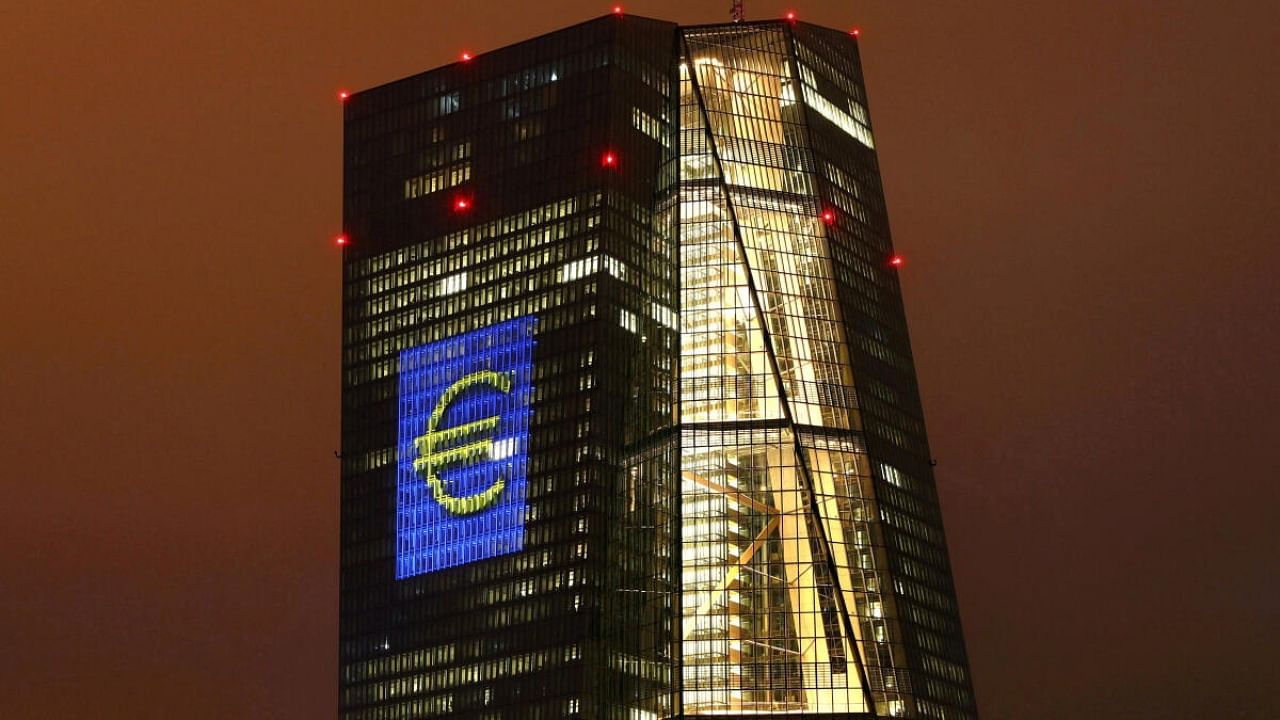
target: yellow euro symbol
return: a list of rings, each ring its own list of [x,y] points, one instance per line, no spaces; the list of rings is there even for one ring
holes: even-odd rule
[[[481,371],[466,375],[454,383],[443,393],[430,416],[425,434],[416,438],[414,443],[420,457],[414,461],[414,469],[424,477],[436,501],[450,513],[458,515],[472,514],[486,508],[495,502],[505,486],[505,479],[500,476],[491,486],[477,494],[461,497],[451,495],[438,475],[440,470],[451,464],[475,462],[488,454],[493,444],[492,437],[444,449],[440,448],[473,434],[494,431],[500,419],[495,416],[445,429],[437,428],[451,403],[458,395],[471,388],[486,385],[506,393],[510,392],[513,381],[512,374],[489,371]]]

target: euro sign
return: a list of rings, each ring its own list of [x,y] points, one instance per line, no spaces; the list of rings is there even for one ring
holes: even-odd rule
[[[493,432],[498,425],[499,417],[493,416],[441,430],[439,424],[450,405],[458,395],[471,388],[488,385],[504,393],[510,393],[513,382],[513,374],[490,371],[481,371],[466,375],[451,385],[441,396],[430,416],[425,433],[414,440],[419,457],[413,463],[415,471],[423,477],[430,488],[434,499],[449,512],[456,515],[466,515],[481,511],[494,503],[503,491],[506,480],[501,476],[489,487],[477,494],[457,497],[448,492],[438,474],[441,470],[451,465],[477,462],[489,454],[493,443],[492,436],[458,445],[453,444],[475,434]]]

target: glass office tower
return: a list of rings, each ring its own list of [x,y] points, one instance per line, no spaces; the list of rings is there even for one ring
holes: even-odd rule
[[[811,25],[778,21],[690,27],[616,14],[358,94],[346,106],[340,698],[343,718],[927,717],[976,718],[854,37]]]

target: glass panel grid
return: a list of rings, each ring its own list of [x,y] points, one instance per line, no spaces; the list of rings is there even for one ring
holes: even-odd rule
[[[786,712],[829,713],[866,712],[873,697],[882,714],[903,711],[898,678],[906,678],[904,659],[892,649],[891,604],[882,596],[888,577],[875,526],[877,521],[844,328],[805,118],[795,91],[794,62],[782,27],[685,32],[686,52],[681,67],[681,180],[683,501],[683,704],[686,714]]]

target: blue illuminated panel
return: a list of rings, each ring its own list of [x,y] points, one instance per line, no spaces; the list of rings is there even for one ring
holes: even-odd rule
[[[399,397],[399,435],[397,455],[397,535],[396,578],[400,579],[518,551],[523,548],[531,384],[535,318],[528,316],[400,352]]]

